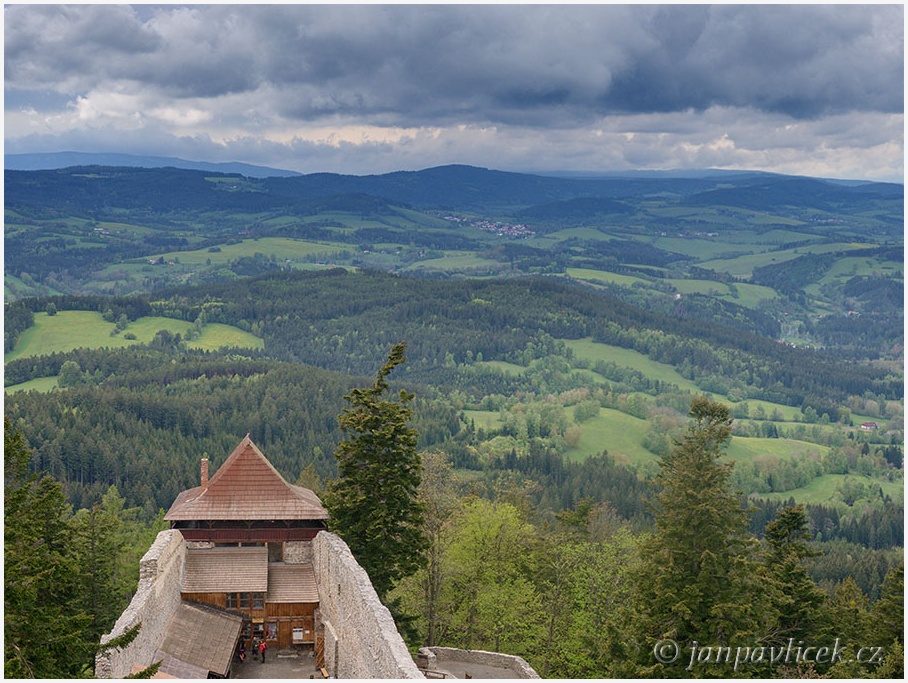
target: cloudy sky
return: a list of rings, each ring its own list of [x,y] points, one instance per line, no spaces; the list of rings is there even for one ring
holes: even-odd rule
[[[241,161],[306,172],[377,173],[459,163],[516,171],[736,168],[809,175],[903,181],[904,25],[902,5],[435,5],[5,5],[5,152],[10,153],[66,150],[161,155],[208,161]]]

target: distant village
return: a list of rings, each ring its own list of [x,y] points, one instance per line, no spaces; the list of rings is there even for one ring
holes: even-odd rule
[[[445,220],[462,224],[466,224],[484,231],[491,232],[501,236],[506,236],[518,238],[526,238],[535,236],[536,232],[530,229],[524,224],[512,224],[499,221],[494,221],[490,219],[459,216],[451,214],[446,214],[441,217]]]

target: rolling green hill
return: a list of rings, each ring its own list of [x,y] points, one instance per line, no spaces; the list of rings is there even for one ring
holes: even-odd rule
[[[884,278],[880,291],[896,291],[902,283],[901,233],[892,227],[902,225],[901,185],[841,184],[818,179],[720,172],[596,178],[555,178],[457,166],[361,177],[324,174],[290,177],[256,177],[191,169],[88,166],[48,171],[7,171],[5,194],[5,288],[7,300],[58,294],[130,295],[178,286],[228,281],[279,270],[321,268],[321,263],[406,273],[425,278],[520,276],[530,274],[568,274],[635,304],[671,315],[675,293],[684,296],[685,313],[790,342],[845,349],[849,355],[886,356],[899,344],[898,333],[883,319],[853,331],[846,317],[854,310],[873,316],[875,308],[848,292],[855,276]],[[765,269],[831,253],[835,262],[793,282],[785,273]]]

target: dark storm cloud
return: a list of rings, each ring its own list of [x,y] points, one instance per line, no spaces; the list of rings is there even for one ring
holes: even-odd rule
[[[714,105],[744,107],[802,117],[856,110],[901,112],[903,101],[903,64],[902,7],[898,6],[762,6],[667,7],[659,10],[651,23],[655,49],[639,51],[630,69],[616,80],[608,99],[629,111],[677,111],[688,107],[701,110]]]
[[[59,6],[26,5],[6,7],[5,12],[5,80],[7,87],[12,84],[39,89],[50,88],[65,90],[70,79],[85,80],[86,71],[92,74],[92,79],[109,72],[116,72],[138,55],[153,53],[161,47],[162,41],[156,33],[137,22],[130,8],[122,6]]]
[[[358,116],[382,125],[442,125],[456,121],[561,126],[616,113],[668,112],[728,105],[809,118],[826,113],[869,110],[900,112],[903,100],[902,6],[617,6],[211,6],[142,8],[141,13],[124,6],[11,6],[6,9],[6,86],[85,91],[104,79],[158,88],[166,97],[210,97],[267,87],[280,95],[270,104],[284,116],[306,120],[335,115]]]

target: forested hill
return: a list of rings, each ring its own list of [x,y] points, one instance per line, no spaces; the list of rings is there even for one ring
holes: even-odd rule
[[[283,272],[252,279],[174,290],[149,297],[115,298],[65,296],[23,301],[8,309],[8,327],[15,325],[16,312],[26,306],[40,312],[51,300],[59,310],[112,310],[114,316],[158,315],[189,321],[228,323],[263,337],[266,355],[276,360],[304,363],[355,374],[368,374],[391,345],[405,338],[410,344],[407,374],[414,380],[468,390],[478,382],[487,387],[490,377],[476,378],[483,364],[466,373],[457,368],[482,360],[527,364],[533,360],[569,354],[563,341],[584,338],[637,351],[652,360],[676,367],[685,377],[721,393],[734,389],[747,396],[795,406],[812,404],[822,415],[847,396],[872,392],[897,400],[902,392],[901,380],[880,368],[846,362],[815,350],[791,348],[759,335],[747,333],[704,319],[687,317],[683,303],[670,315],[644,310],[604,294],[555,279],[537,278],[445,281],[419,280],[372,271],[353,273],[338,269],[318,272]],[[6,368],[8,385],[59,371],[38,372],[26,361],[11,361]],[[520,387],[502,375],[501,394]]]
[[[323,173],[292,177],[253,178],[234,174],[171,168],[142,168],[86,166],[55,170],[5,172],[7,209],[47,206],[95,214],[99,219],[113,208],[165,213],[176,209],[224,211],[234,210],[265,211],[291,208],[299,202],[332,196],[364,194],[419,208],[482,211],[521,208],[589,197],[619,199],[663,195],[685,197],[693,204],[707,202],[749,207],[758,199],[762,209],[790,205],[817,207],[834,203],[839,210],[852,204],[861,209],[871,199],[899,200],[903,193],[902,185],[874,183],[851,186],[826,181],[756,173],[704,175],[690,178],[662,177],[615,177],[595,179],[560,178],[503,172],[466,166],[445,166],[414,172],[397,172],[380,175],[356,176]]]

